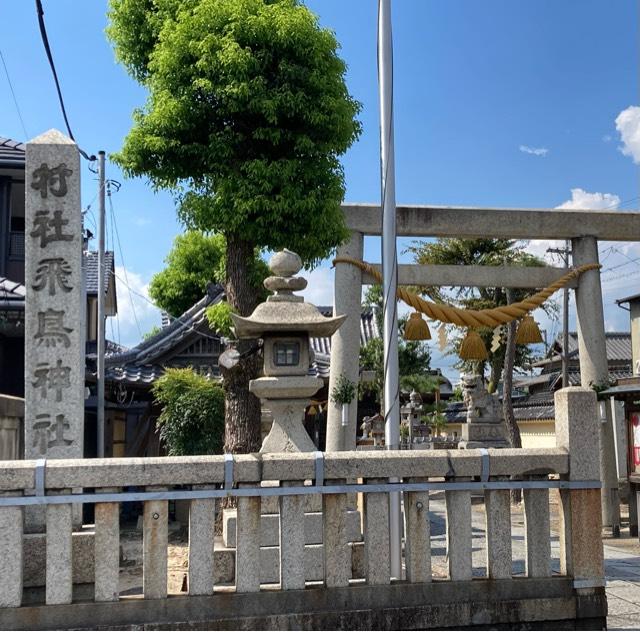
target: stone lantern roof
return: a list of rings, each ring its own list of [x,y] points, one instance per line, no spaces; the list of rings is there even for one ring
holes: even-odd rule
[[[303,298],[292,293],[304,289],[307,285],[305,278],[294,276],[302,269],[302,261],[297,254],[286,249],[275,254],[269,261],[269,268],[274,274],[263,281],[265,288],[275,293],[257,307],[249,318],[231,314],[234,324],[235,335],[239,338],[261,338],[264,334],[306,332],[311,337],[323,337],[330,336],[338,329],[345,319],[346,315],[328,318],[321,313],[316,306],[305,302]]]

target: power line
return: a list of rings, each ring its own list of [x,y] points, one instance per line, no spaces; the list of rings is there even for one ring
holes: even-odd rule
[[[125,285],[129,291],[145,301],[158,310],[158,306],[145,295],[130,287],[125,280],[114,272],[110,272],[115,278]],[[207,334],[203,332],[194,329],[193,332],[200,336],[204,338],[215,340],[219,340],[219,337]],[[181,317],[174,317],[172,321],[176,321],[186,326],[189,322]]]
[[[3,54],[0,48],[0,59],[4,68],[5,73],[10,90],[16,109],[25,137],[25,143],[30,137],[27,131],[17,99],[8,70]]]
[[[143,336],[132,295],[128,280],[128,275],[117,227],[113,205],[111,191],[111,181],[107,181],[107,194],[112,222],[113,229],[112,240],[113,243],[117,243],[118,248],[126,282],[125,284],[129,293],[129,297],[135,321],[140,337]],[[115,242],[114,239],[114,233],[115,235]]]
[[[39,26],[41,37],[49,63],[53,76],[63,116],[69,137],[76,142],[69,123],[56,69],[51,51],[44,20],[44,11],[41,0],[35,0]],[[97,156],[93,155],[90,156],[76,144],[79,152],[87,161],[95,161]]]

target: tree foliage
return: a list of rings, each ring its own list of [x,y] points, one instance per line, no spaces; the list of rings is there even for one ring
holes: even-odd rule
[[[153,276],[149,288],[149,294],[158,306],[172,316],[177,317],[185,312],[205,295],[209,282],[224,284],[225,276],[226,241],[222,234],[209,234],[194,230],[189,230],[175,238],[172,248],[165,260],[166,268]],[[250,283],[255,287],[257,296],[261,299],[267,295],[262,283],[269,273],[267,266],[256,249],[253,260],[249,264]]]
[[[404,339],[404,328],[406,324],[407,318],[400,318],[398,330],[398,355],[400,387],[406,390],[410,390],[415,387],[421,392],[433,391],[438,382],[430,374],[430,351],[428,345],[421,341],[408,341]],[[384,346],[382,338],[373,338],[360,348],[360,367],[365,370],[371,370],[375,372],[375,380],[370,384],[364,384],[361,389],[366,392],[374,392],[377,401],[381,401],[383,389]],[[383,329],[382,316],[382,289],[380,285],[372,285],[367,290],[362,308],[373,309],[379,331]]]
[[[166,267],[152,277],[149,288],[149,295],[159,307],[176,318],[185,312],[205,295],[207,286],[209,282],[219,283],[224,282],[224,255],[225,243],[223,235],[209,235],[193,230],[176,236],[171,250],[165,259]]]
[[[223,234],[226,239],[225,272],[226,295],[232,309],[243,316],[249,315],[261,298],[251,282],[250,265],[255,248],[296,250],[308,267],[326,256],[348,236],[340,206],[345,188],[340,157],[360,134],[360,125],[356,118],[361,106],[349,95],[345,82],[346,66],[338,55],[338,44],[332,32],[319,26],[318,19],[300,0],[110,0],[108,33],[119,61],[149,92],[145,106],[134,111],[133,124],[121,150],[112,157],[128,176],[146,176],[155,188],[173,191],[180,219],[188,228]],[[226,399],[225,451],[244,452],[257,450],[260,443],[260,401],[248,391],[250,380],[258,376],[258,357],[245,353],[248,342],[239,341],[240,360],[232,365],[221,365]]]
[[[180,216],[190,228],[239,235],[252,244],[271,249],[293,248],[308,263],[323,258],[347,236],[340,207],[344,192],[344,175],[338,158],[361,133],[356,117],[361,106],[349,95],[344,79],[346,66],[337,54],[338,44],[332,32],[319,26],[317,17],[297,0],[111,0],[109,34],[118,58],[149,93],[146,106],[134,112],[134,125],[115,159],[128,175],[147,175],[155,187],[172,189],[180,202]]]
[[[152,391],[156,402],[164,408],[157,421],[161,440],[171,456],[206,454],[222,454],[224,435],[224,395],[220,386],[189,368],[168,368],[163,375],[153,386]]]

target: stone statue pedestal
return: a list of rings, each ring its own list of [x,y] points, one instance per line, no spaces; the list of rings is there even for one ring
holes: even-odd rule
[[[462,439],[459,443],[459,449],[488,448],[502,448],[509,447],[509,443],[506,438],[504,423],[502,421],[492,422],[487,422],[473,421],[462,426]]]
[[[309,403],[309,398],[313,395],[322,387],[323,383],[321,379],[307,376],[294,376],[290,377],[263,377],[251,381],[250,390],[258,397],[265,400],[266,405],[272,413],[273,421],[270,431],[264,440],[260,452],[265,453],[292,452],[314,452],[316,448],[303,425],[303,418],[305,407]]]
[[[510,447],[501,408],[498,398],[495,394],[489,394],[484,386],[483,378],[477,375],[463,376],[463,391],[464,401],[467,407],[467,423],[462,425],[461,433],[462,437],[458,445],[459,449],[488,448],[503,448]]]

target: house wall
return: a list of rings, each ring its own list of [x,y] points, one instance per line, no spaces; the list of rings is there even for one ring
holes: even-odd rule
[[[631,336],[632,358],[632,371],[634,375],[640,375],[640,300],[630,302],[630,318]]]
[[[5,395],[0,395],[0,460],[17,460],[22,458],[23,451],[24,399]]]
[[[518,425],[520,429],[523,448],[551,448],[556,447],[555,428],[555,424],[554,420],[533,420],[529,421],[519,421]],[[456,432],[458,437],[462,436],[462,423],[447,423],[446,432],[449,436]]]

